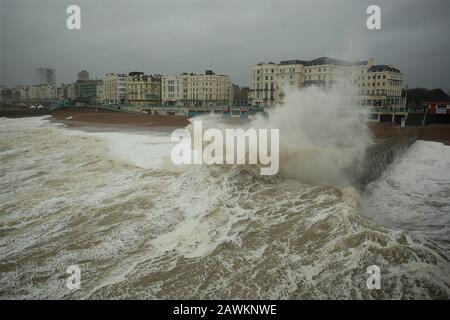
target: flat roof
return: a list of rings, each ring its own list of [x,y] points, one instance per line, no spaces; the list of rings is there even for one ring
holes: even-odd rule
[[[282,61],[281,60],[280,65],[287,65],[302,64],[306,66],[323,65],[330,65],[351,66],[358,66],[367,65],[367,60],[361,61],[350,61],[339,59],[328,57],[321,57],[309,61],[301,60],[288,60]]]

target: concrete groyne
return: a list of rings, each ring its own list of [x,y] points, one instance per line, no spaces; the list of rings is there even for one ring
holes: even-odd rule
[[[365,162],[362,165],[362,174],[358,177],[357,182],[362,189],[370,182],[380,177],[389,164],[390,164],[397,158],[403,155],[418,138],[423,128],[415,128],[413,129],[382,140],[380,140],[366,150]]]

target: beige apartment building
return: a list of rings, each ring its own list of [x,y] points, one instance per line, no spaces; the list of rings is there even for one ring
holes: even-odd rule
[[[164,76],[162,82],[162,100],[163,104],[168,105],[191,107],[195,106],[202,107],[213,107],[228,106],[230,102],[231,89],[232,85],[229,76],[216,74],[210,70],[206,70],[205,74],[184,73],[180,75],[174,75]]]
[[[252,67],[250,97],[252,106],[274,106],[283,102],[284,97],[288,91],[310,86],[330,87],[342,78],[351,81],[357,90],[356,103],[370,107],[379,107],[396,109],[404,107],[404,99],[402,98],[403,76],[397,68],[385,65],[373,65],[373,58],[366,61],[348,61],[331,58],[323,57],[309,61],[297,60],[283,61],[278,64],[272,63],[258,63]]]
[[[76,95],[75,88],[76,84],[74,83],[64,84],[64,83],[59,87],[57,89],[57,98],[60,100],[72,100],[72,101],[76,99]]]
[[[107,73],[102,80],[103,84],[102,89],[102,95],[101,100],[103,104],[121,104],[125,103],[126,99],[127,91],[127,75],[123,74]]]
[[[56,86],[52,85],[40,84],[41,85],[36,85],[22,86],[21,89],[21,100],[53,100],[57,99],[57,90]]]
[[[16,87],[12,89],[12,99],[24,101],[29,99],[29,95],[28,93],[29,89],[27,89],[31,86],[23,85],[17,85]]]
[[[181,74],[183,94],[182,98],[184,106],[225,106],[229,104],[231,85],[230,77],[223,75],[216,75],[212,70],[208,70],[203,74]]]
[[[275,105],[276,102],[281,99],[281,88],[282,84],[279,77],[280,75],[279,66],[272,62],[262,62],[252,67],[252,73],[251,98],[253,105]],[[284,83],[284,75],[283,77],[283,85]]]
[[[57,99],[62,100],[75,100],[75,84],[73,83],[66,84],[62,83],[61,86],[56,89],[57,95]]]
[[[161,90],[162,104],[170,106],[182,106],[182,88],[181,84],[182,80],[180,76],[176,75],[166,75],[162,76],[161,85]]]
[[[127,78],[127,100],[129,104],[136,106],[140,106],[157,105],[161,104],[161,75],[146,75],[142,72],[130,72]]]
[[[66,98],[69,100],[75,100],[75,84],[73,83],[69,83],[71,84],[67,84]]]
[[[405,107],[405,100],[402,96],[403,80],[403,76],[400,71],[392,66],[384,65],[373,65],[362,72],[355,81],[356,81],[358,88],[358,92],[360,99],[361,106],[374,107],[396,110]]]

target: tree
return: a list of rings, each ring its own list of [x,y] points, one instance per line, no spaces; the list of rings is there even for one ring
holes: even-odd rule
[[[424,102],[441,102],[450,101],[450,97],[441,89],[435,89],[429,90],[425,88],[415,88],[411,89],[408,89],[407,96],[407,106],[420,106]],[[405,93],[404,91],[403,95],[404,97]]]

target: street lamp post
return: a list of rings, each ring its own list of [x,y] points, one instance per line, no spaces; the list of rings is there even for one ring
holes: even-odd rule
[[[408,85],[406,85],[405,90],[405,112],[407,108],[407,99]]]

